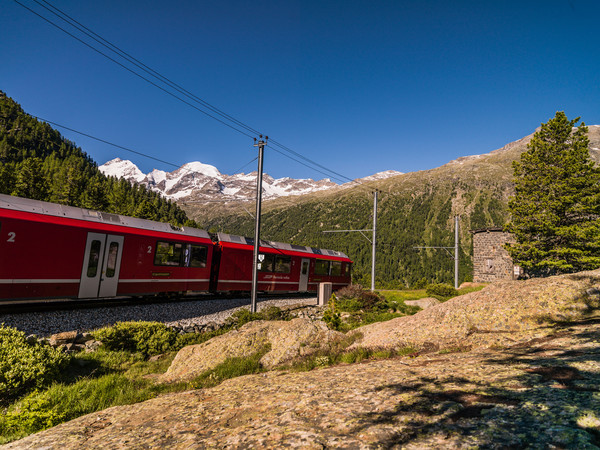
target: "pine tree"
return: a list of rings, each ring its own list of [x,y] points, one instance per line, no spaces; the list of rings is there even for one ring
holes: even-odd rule
[[[600,268],[600,172],[589,155],[587,128],[583,122],[574,129],[579,119],[568,120],[564,112],[557,112],[555,116],[542,126],[534,135],[520,161],[513,162],[516,192],[509,202],[511,220],[505,229],[515,235],[516,243],[506,247],[513,260],[527,270],[531,275],[540,276]]]
[[[0,194],[10,194],[14,190],[15,178],[15,170],[13,164],[0,162]]]
[[[25,160],[18,166],[17,171],[15,185],[12,194],[18,196],[39,200],[46,200],[48,193],[48,181],[42,169],[42,161],[38,158],[30,158]]]

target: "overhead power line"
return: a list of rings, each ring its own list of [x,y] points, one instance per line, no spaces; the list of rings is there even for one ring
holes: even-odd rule
[[[112,52],[125,59],[156,79],[168,85],[189,98],[201,104],[213,112],[256,135],[262,134],[256,130],[200,98],[168,78],[159,73],[148,66],[123,50],[116,45],[108,41],[55,6],[45,0],[33,0],[33,1],[61,19],[77,29]],[[43,4],[49,5],[50,9]]]
[[[60,128],[68,130],[75,133],[97,141],[141,156],[173,167],[180,168],[192,174],[200,173],[199,172],[186,168],[182,165],[167,161],[121,145],[109,141],[74,129],[40,117],[39,116],[31,115],[33,117],[39,120],[53,125]],[[258,158],[256,157],[242,166],[234,172],[234,174],[239,172]]]
[[[202,113],[210,117],[228,127],[248,137],[253,138],[253,136],[218,118],[203,110],[152,81],[116,60],[110,56],[61,27],[47,18],[21,3],[19,0],[13,0],[13,1],[50,24],[62,31],[84,45],[108,59],[134,75],[138,77],[159,89],[169,95],[184,103]]]
[[[119,47],[101,36],[46,0],[31,0],[36,4],[82,34],[134,67],[129,67],[90,43],[77,36],[41,13],[30,8],[18,0],[12,0],[17,4],[87,47],[111,61],[127,71],[176,99],[220,123],[249,138],[254,138],[263,134],[254,128],[230,115],[184,88],[172,80],[153,69]],[[358,187],[363,187],[371,190],[366,183],[361,183],[315,161],[271,138],[269,147],[278,153],[310,169],[343,183],[348,182],[355,182]],[[150,157],[158,161],[164,162],[156,158]],[[278,147],[281,151],[277,150],[273,147]]]

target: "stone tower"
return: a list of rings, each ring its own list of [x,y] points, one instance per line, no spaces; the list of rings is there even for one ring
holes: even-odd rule
[[[522,274],[522,270],[519,266],[515,266],[510,256],[503,246],[507,243],[514,242],[514,237],[509,233],[504,232],[501,227],[492,227],[470,231],[473,235],[473,266],[474,270],[473,277],[474,282],[491,282],[499,280],[509,280],[516,279]]]

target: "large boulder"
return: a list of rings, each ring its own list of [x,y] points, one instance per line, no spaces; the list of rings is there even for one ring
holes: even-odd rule
[[[451,347],[483,347],[495,345],[505,345],[514,333],[531,334],[551,323],[578,320],[596,312],[599,306],[600,288],[600,270],[521,281],[504,281],[492,284],[480,291],[453,298],[441,304],[430,307],[412,316],[401,317],[385,322],[371,324],[356,329],[364,336],[351,346],[374,348],[380,347],[393,348],[408,346],[432,350]]]
[[[174,382],[190,380],[204,372],[232,357],[246,357],[261,351],[268,346],[270,350],[259,360],[264,367],[271,368],[299,356],[303,356],[324,348],[328,348],[344,338],[345,334],[328,329],[325,323],[320,321],[313,321],[303,318],[298,318],[290,321],[256,321],[246,324],[239,329],[214,338],[202,344],[187,346],[179,351],[168,370],[160,379],[164,382]]]

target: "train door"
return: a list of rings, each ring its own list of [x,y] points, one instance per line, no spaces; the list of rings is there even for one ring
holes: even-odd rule
[[[308,279],[310,260],[306,258],[303,258],[301,262],[301,268],[300,273],[299,286],[298,290],[301,292],[306,292],[308,289]]]
[[[109,297],[116,295],[118,283],[124,237],[90,232],[87,237],[78,298],[86,298]]]

